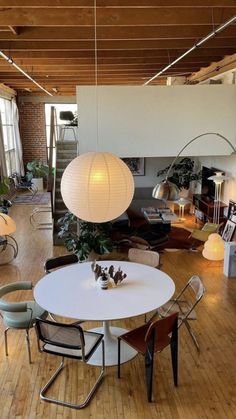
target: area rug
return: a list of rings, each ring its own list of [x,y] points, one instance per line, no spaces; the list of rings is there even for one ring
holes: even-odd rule
[[[136,247],[144,249],[150,248],[155,251],[160,251],[170,249],[189,249],[193,250],[196,249],[204,243],[199,240],[192,238],[189,230],[179,227],[172,226],[170,232],[159,232],[151,229],[148,225],[146,231],[144,228],[132,231],[120,231],[114,230],[112,233],[112,239],[115,244],[120,246],[131,247]]]
[[[165,242],[155,247],[155,250],[174,249],[195,249],[199,246],[203,244],[203,242],[199,240],[192,238],[191,235],[190,231],[187,230],[183,228],[175,227],[171,227],[171,231],[168,234],[168,240]]]
[[[49,204],[50,200],[50,193],[48,192],[37,192],[33,197],[31,193],[22,194],[15,197],[12,201],[15,204],[23,204],[40,205]]]

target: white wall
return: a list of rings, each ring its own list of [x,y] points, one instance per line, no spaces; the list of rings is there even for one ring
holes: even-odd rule
[[[85,86],[77,87],[77,101],[79,109],[79,127],[80,153],[97,150],[112,152],[122,157],[138,157],[175,156],[184,145],[192,138],[204,132],[218,132],[228,138],[236,145],[236,85],[202,85],[200,86],[149,86],[145,87],[129,86]],[[187,148],[185,155],[223,155],[229,153],[229,147],[214,135],[212,138],[204,137]]]

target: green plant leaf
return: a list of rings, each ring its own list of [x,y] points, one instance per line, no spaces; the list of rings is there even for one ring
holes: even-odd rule
[[[111,223],[90,223],[85,221],[79,220],[79,232],[73,230],[78,220],[74,215],[68,212],[58,220],[58,225],[60,226],[60,230],[58,234],[58,237],[62,238],[68,251],[76,253],[78,256],[80,261],[87,259],[87,258],[92,250],[99,254],[103,254],[112,251],[112,242],[110,236],[111,227]]]

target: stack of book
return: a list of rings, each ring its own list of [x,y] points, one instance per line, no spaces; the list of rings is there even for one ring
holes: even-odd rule
[[[164,208],[160,210],[160,212],[162,219],[164,223],[173,222],[177,220],[178,218],[174,212],[169,208]]]
[[[153,207],[149,207],[147,208],[143,208],[142,211],[144,215],[144,216],[148,221],[148,222],[152,224],[152,223],[155,224],[160,222],[161,223],[163,222],[162,218],[159,212],[159,210]]]

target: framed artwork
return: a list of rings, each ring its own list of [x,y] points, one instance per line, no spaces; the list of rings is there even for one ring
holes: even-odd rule
[[[144,176],[145,174],[145,158],[134,158],[130,157],[132,158],[122,158],[122,159],[126,164],[127,165],[134,176]]]
[[[225,226],[224,230],[222,234],[222,239],[227,242],[231,241],[232,238],[235,230],[236,225],[233,221],[229,220],[228,220]]]
[[[230,220],[235,223],[236,223],[236,214],[232,214],[234,215],[231,215]]]
[[[233,216],[236,215],[236,202],[232,200],[229,200],[229,204],[228,208],[227,219],[232,219]],[[235,222],[234,219],[233,221]]]

